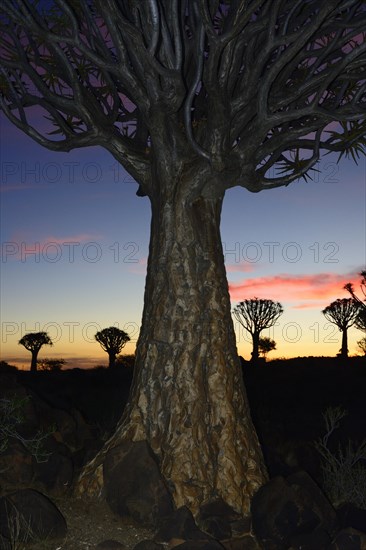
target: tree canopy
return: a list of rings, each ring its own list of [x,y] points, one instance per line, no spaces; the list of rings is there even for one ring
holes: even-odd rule
[[[23,346],[32,353],[31,367],[31,371],[37,371],[37,357],[40,350],[43,345],[53,346],[53,342],[49,336],[46,332],[39,332],[37,333],[29,333],[25,335],[20,339],[18,343]]]
[[[126,344],[130,339],[129,335],[121,329],[112,326],[99,331],[95,334],[95,338],[101,346],[103,350],[107,352],[109,357],[109,367],[115,367],[116,357],[121,351]]]
[[[247,299],[238,303],[233,310],[233,313],[235,317],[244,328],[246,330],[251,334],[253,341],[252,361],[257,361],[259,354],[260,333],[265,329],[272,327],[276,322],[283,312],[282,306],[279,302],[275,302],[269,299],[260,299],[256,297],[252,299]]]
[[[3,0],[0,18],[1,109],[13,123],[42,145],[58,152],[89,145],[101,145],[111,152],[140,185],[140,194],[152,195],[155,186],[150,168],[162,128],[174,138],[175,150],[186,157],[195,157],[198,164],[208,162],[215,175],[205,193],[219,193],[237,184],[254,191],[285,185],[301,177],[310,177],[322,152],[333,152],[358,158],[366,149],[365,105],[366,101],[366,9],[365,2],[352,0],[260,1],[143,0],[132,3],[128,0],[76,1]],[[49,133],[32,114],[34,106],[49,122]]]
[[[359,314],[360,306],[353,298],[345,298],[341,299],[337,299],[327,306],[322,312],[328,321],[335,324],[342,333],[342,346],[340,351],[342,356],[345,357],[348,355],[347,332],[348,328],[354,325]]]
[[[358,297],[355,291],[353,283],[347,283],[344,287],[351,295],[354,300],[359,304],[359,313],[355,321],[355,327],[361,330],[366,331],[366,270],[360,272],[361,281],[360,284],[360,289],[364,297],[364,298]]]

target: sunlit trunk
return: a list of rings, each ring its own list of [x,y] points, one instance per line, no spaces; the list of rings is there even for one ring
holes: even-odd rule
[[[123,439],[147,440],[158,459],[161,471],[172,490],[176,506],[186,505],[196,513],[200,504],[218,495],[243,514],[249,514],[250,497],[263,483],[266,477],[261,451],[251,419],[241,373],[231,315],[230,302],[219,229],[222,199],[197,198],[191,202],[175,194],[169,198],[152,200],[152,217],[150,249],[142,326],[136,352],[135,374],[129,402],[118,428],[106,447],[114,446]],[[94,467],[103,459],[97,457]]]

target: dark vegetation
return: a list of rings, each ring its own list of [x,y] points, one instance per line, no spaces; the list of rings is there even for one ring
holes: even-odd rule
[[[366,361],[364,357],[354,357],[345,359],[326,357],[302,357],[290,359],[277,359],[255,365],[243,360],[243,374],[253,419],[264,453],[267,465],[271,475],[286,474],[299,468],[304,469],[321,482],[320,457],[312,443],[325,432],[321,414],[329,407],[343,407],[347,412],[334,437],[335,449],[339,442],[346,445],[349,439],[358,444],[364,439],[366,432]],[[57,409],[70,410],[77,409],[92,427],[100,443],[112,433],[126,404],[133,375],[133,366],[118,365],[113,369],[100,367],[92,369],[70,369],[56,372],[48,371],[31,372],[12,369],[3,363],[0,369],[0,378],[10,372],[16,376],[18,383]]]

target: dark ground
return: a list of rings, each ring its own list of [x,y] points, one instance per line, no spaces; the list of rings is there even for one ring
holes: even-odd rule
[[[267,465],[271,475],[286,474],[304,468],[321,484],[320,457],[313,444],[324,432],[322,412],[329,407],[343,407],[348,413],[332,437],[334,448],[350,439],[357,444],[366,438],[366,358],[357,357],[342,361],[337,358],[310,357],[285,360],[275,360],[255,366],[247,362],[243,362],[243,376],[250,404],[253,419],[264,453]],[[92,427],[100,446],[113,430],[120,417],[127,399],[132,379],[132,369],[127,367],[117,367],[112,370],[100,368],[87,370],[71,369],[58,372],[37,372],[15,371],[19,384],[26,386],[53,407],[65,410],[78,409]],[[81,548],[92,549],[97,541],[113,538],[125,544],[126,548],[132,548],[137,541],[147,537],[149,533],[114,516],[105,503],[89,503],[86,509],[82,501],[66,495],[56,502],[65,516],[69,527],[67,539],[58,547],[67,550]],[[33,550],[38,550],[42,547],[35,546]]]

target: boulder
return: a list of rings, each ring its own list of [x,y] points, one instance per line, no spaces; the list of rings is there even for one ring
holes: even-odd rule
[[[140,542],[135,546],[133,550],[164,550],[164,546],[152,540],[145,540]]]
[[[327,548],[331,542],[331,537],[323,528],[319,528],[309,533],[303,533],[295,535],[291,538],[291,545],[289,550],[318,550]]]
[[[111,539],[109,540],[101,541],[96,545],[95,550],[127,550],[127,547],[123,544],[115,540]]]
[[[171,514],[174,508],[172,498],[161,475],[155,458],[146,441],[131,442],[127,441],[108,451],[103,466],[105,497],[112,510],[120,516],[129,516],[138,522],[151,527],[156,527],[161,519]]]
[[[72,484],[74,472],[74,468],[73,463],[69,449],[62,443],[57,441],[53,436],[49,436],[44,442],[44,449],[50,455],[43,461],[39,462],[33,457],[33,465],[35,476],[34,480],[36,485],[49,494],[56,496],[62,495],[69,490]]]
[[[346,528],[338,532],[334,539],[332,543],[327,550],[366,550],[366,534],[357,530],[350,528]]]
[[[180,539],[184,541],[203,540],[207,539],[208,535],[201,530],[196,524],[192,514],[188,508],[183,506],[161,521],[160,527],[156,535],[156,540],[160,542],[167,542],[173,539]]]
[[[350,503],[345,503],[337,509],[337,515],[339,523],[341,529],[351,527],[360,531],[366,531],[366,510],[358,507]]]
[[[218,540],[228,539],[232,537],[233,532],[236,534],[242,534],[250,530],[250,522],[241,516],[221,498],[217,498],[202,505],[197,518],[197,523],[202,530]]]
[[[335,510],[320,488],[308,473],[304,471],[300,471],[296,473],[288,476],[286,480],[302,500],[304,505],[312,509],[320,519],[321,525],[330,535],[335,533],[338,528],[338,523],[337,514]]]
[[[66,522],[63,516],[56,506],[44,495],[36,491],[29,489],[17,491],[0,498],[0,535],[6,539],[13,542],[18,541],[27,542],[37,540],[60,538],[66,537],[67,527]]]
[[[193,541],[189,540],[175,547],[178,550],[222,550],[225,548],[218,541],[212,540],[207,540]]]
[[[34,475],[34,469],[32,456],[22,443],[15,438],[11,438],[8,440],[7,447],[0,454],[0,483],[3,488],[7,490],[14,490],[16,487],[29,485],[32,483]]]
[[[280,476],[273,478],[266,484],[260,488],[253,498],[251,506],[253,530],[258,539],[269,549],[274,548],[278,549],[291,547],[291,538],[305,534],[309,534],[318,529],[324,530],[328,535],[334,534],[337,524],[335,511],[312,479],[304,471],[290,476],[286,479]]]
[[[240,537],[234,537],[230,539],[220,541],[221,545],[227,550],[263,550],[263,547],[259,545],[259,544],[252,535],[248,534]]]

